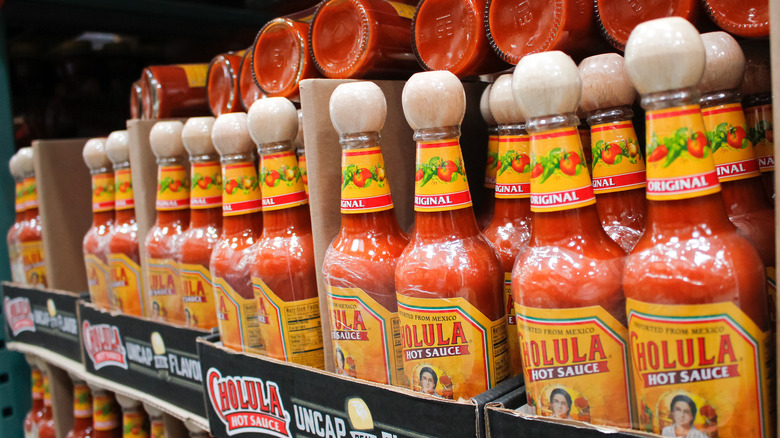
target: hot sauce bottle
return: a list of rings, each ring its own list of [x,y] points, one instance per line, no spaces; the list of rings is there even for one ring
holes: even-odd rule
[[[141,80],[133,82],[131,86],[130,95],[130,119],[139,119],[142,117],[144,109],[143,108],[143,96],[142,91]]]
[[[314,7],[288,16],[274,19],[265,24],[258,33],[251,49],[252,69],[256,83],[263,94],[275,97],[297,98],[299,94],[299,84],[301,80],[320,76],[311,57],[309,45],[309,31],[314,11]]]
[[[293,141],[293,145],[295,148],[302,180],[304,185],[305,191],[308,197],[309,192],[307,168],[303,124],[303,116],[301,110],[297,110],[298,116],[298,133]]]
[[[659,0],[652,3],[646,2],[638,2],[628,3],[605,0],[595,0],[596,14],[602,34],[611,45],[619,50],[623,51],[630,33],[638,24],[649,20],[672,16],[682,17],[695,24],[704,14],[699,0]]]
[[[764,38],[768,37],[770,33],[769,2],[760,0],[739,1],[731,0],[704,0],[703,4],[710,18],[722,29],[730,33],[741,37],[752,38]]]
[[[504,70],[509,67],[490,46],[485,31],[484,21],[486,0],[423,0],[418,3],[412,23],[412,47],[419,63],[427,70],[447,70],[459,77],[463,77],[495,72]]]
[[[624,278],[634,389],[633,394],[639,413],[637,426],[640,430],[677,435],[706,434],[723,438],[771,436],[769,389],[770,331],[764,267],[757,252],[747,239],[739,234],[726,213],[710,145],[706,140],[696,87],[704,72],[705,52],[700,36],[694,27],[684,19],[673,17],[651,21],[638,25],[629,38],[625,53],[625,67],[632,82],[642,96],[642,105],[646,110],[647,157],[664,150],[668,159],[647,162],[648,225],[645,232],[627,259]]]
[[[142,73],[142,89],[143,115],[145,119],[157,119],[205,115],[209,112],[209,107],[206,92],[206,84],[208,64],[196,64],[162,65],[146,67]]]
[[[704,75],[698,87],[702,94],[700,100],[704,125],[715,165],[727,214],[739,233],[751,241],[757,250],[766,269],[770,317],[775,320],[775,237],[773,205],[764,190],[753,146],[747,134],[746,123],[738,87],[744,75],[744,59],[741,48],[733,37],[724,32],[712,32],[701,35],[705,50],[706,65]]]
[[[498,163],[498,139],[497,124],[490,110],[489,101],[489,97],[492,84],[488,84],[483,93],[480,100],[480,112],[483,119],[488,125],[488,139],[487,158],[485,170],[485,177],[482,194],[483,203],[481,208],[476,217],[479,228],[483,231],[490,223],[494,214],[495,202],[495,186]]]
[[[212,128],[215,120],[213,117],[190,118],[183,127],[182,138],[185,147],[189,153],[191,182],[190,199],[190,222],[188,227],[177,240],[178,246],[176,253],[177,268],[180,278],[183,305],[186,326],[210,329],[217,326],[217,320],[213,285],[210,272],[210,258],[222,230],[222,174],[218,155],[211,139]]]
[[[414,74],[405,85],[402,96],[403,109],[408,123],[414,129],[417,148],[415,183],[415,224],[410,243],[399,258],[395,273],[395,281],[400,321],[405,372],[413,390],[444,398],[457,399],[475,396],[509,377],[510,369],[503,290],[503,269],[493,246],[479,231],[474,215],[459,142],[460,126],[465,110],[465,94],[461,83],[452,73],[441,71]]]
[[[26,280],[24,273],[23,263],[21,255],[21,246],[19,240],[19,233],[23,225],[25,218],[26,202],[27,198],[21,170],[19,166],[19,154],[14,154],[9,162],[9,169],[11,174],[15,181],[15,220],[8,232],[7,237],[7,243],[12,277],[12,281],[16,283],[24,284]]]
[[[39,419],[43,413],[43,403],[44,395],[43,376],[42,372],[35,364],[31,363],[32,401],[32,408],[26,415],[24,421],[24,434],[25,438],[32,438],[37,437],[37,430],[36,426]],[[32,362],[31,361],[28,356],[28,362]]]
[[[93,424],[93,405],[91,392],[85,381],[73,380],[73,403],[74,425],[72,430],[67,433],[67,438],[93,438],[94,431]]]
[[[633,114],[631,106],[636,97],[636,91],[625,73],[623,57],[617,54],[605,54],[587,58],[580,63],[579,68],[583,86],[580,108],[586,111],[591,133],[592,179],[598,212],[603,227],[609,236],[627,252],[632,249],[643,233],[646,225],[647,208],[644,189],[646,185],[645,164],[632,120]],[[657,156],[653,159],[664,158]]]
[[[32,286],[46,286],[46,270],[44,262],[44,252],[42,238],[42,230],[37,198],[37,186],[35,177],[33,149],[30,147],[20,148],[18,153],[20,174],[22,174],[27,207],[25,211],[25,217],[18,235],[20,255],[26,284]]]
[[[241,96],[239,92],[239,69],[242,58],[243,52],[229,52],[220,54],[213,58],[209,64],[207,72],[207,95],[209,107],[213,116],[218,116],[224,113],[242,111]]]
[[[148,279],[147,304],[150,318],[182,325],[186,322],[182,298],[184,294],[176,265],[177,247],[178,239],[189,224],[190,188],[189,170],[186,166],[186,153],[182,140],[183,124],[178,121],[156,122],[150,133],[150,142],[152,150],[157,158],[158,170],[158,179],[156,205],[156,222],[148,231],[144,245],[147,259],[146,274]]]
[[[333,126],[339,133],[342,147],[341,226],[338,234],[330,245],[323,261],[323,272],[327,289],[331,328],[331,336],[336,374],[349,376],[380,383],[408,386],[402,354],[400,325],[394,286],[394,275],[398,258],[408,243],[408,239],[397,223],[382,153],[379,144],[387,110],[385,96],[376,84],[369,82],[355,82],[339,85],[330,97],[330,113]]]
[[[140,402],[117,394],[117,399],[122,408],[122,438],[150,438],[149,430],[150,428],[149,419],[146,413],[143,409]]]
[[[108,264],[110,276],[109,295],[111,309],[137,316],[144,316],[146,308],[143,291],[142,273],[140,265],[140,256],[134,205],[134,195],[129,158],[128,139],[127,131],[115,131],[110,134],[106,142],[106,154],[113,164],[115,184],[115,220],[114,225],[109,234],[108,253]]]
[[[259,329],[258,304],[254,295],[250,271],[254,252],[252,245],[256,242],[262,230],[262,202],[253,149],[253,143],[248,131],[246,113],[228,113],[218,117],[212,128],[212,140],[221,157],[223,185],[222,198],[223,225],[221,235],[213,250],[210,262],[210,271],[214,288],[218,325],[223,344],[235,350],[262,353],[266,351]]]
[[[92,203],[93,221],[83,240],[83,250],[91,302],[95,305],[106,309],[110,307],[109,290],[110,277],[108,262],[110,232],[113,226],[115,202],[114,197],[115,185],[112,164],[106,154],[106,138],[96,138],[86,142],[83,151],[83,157],[86,164],[89,168],[92,180]]]
[[[144,408],[149,418],[149,438],[165,438],[165,428],[162,411],[159,410],[146,403],[143,403]]]
[[[56,434],[53,416],[52,405],[50,390],[50,384],[48,372],[43,371],[43,408],[40,415],[37,419],[35,429],[38,432],[34,435],[38,438],[55,438]]]
[[[411,21],[414,15],[415,9],[411,2],[406,0],[324,0],[317,8],[309,32],[309,46],[317,69],[328,78],[399,77],[407,77],[410,72],[418,71],[419,67],[411,48]]]
[[[512,285],[529,405],[534,406],[538,415],[626,427],[631,425],[627,336],[625,325],[625,300],[621,284],[625,252],[609,237],[601,226],[592,185],[582,154],[575,112],[579,103],[582,86],[577,65],[566,55],[557,51],[525,56],[517,65],[513,78],[513,94],[520,111],[527,116],[526,128],[530,134],[530,203],[532,227],[529,243],[517,258],[512,274]]]
[[[272,97],[255,102],[248,112],[249,132],[257,147],[260,158],[259,178],[262,189],[263,231],[252,251],[254,256],[251,268],[252,284],[257,305],[257,320],[267,355],[272,358],[324,369],[324,355],[311,223],[308,201],[292,142],[298,131],[298,115],[292,102],[282,97]]]
[[[743,103],[746,118],[748,138],[753,144],[765,190],[774,202],[775,197],[774,184],[774,160],[771,73],[768,43],[761,41],[742,44],[746,62],[745,73],[740,89],[744,98]]]
[[[121,438],[122,432],[120,414],[120,409],[113,395],[107,391],[101,388],[92,387],[93,415],[93,438]]]
[[[238,93],[240,97],[243,109],[248,110],[254,102],[262,97],[262,93],[254,79],[252,67],[252,52],[251,48],[244,51],[239,65],[238,80]]]
[[[512,95],[512,74],[505,74],[496,79],[490,91],[490,110],[498,125],[497,175],[495,181],[495,212],[491,223],[483,230],[483,234],[495,247],[502,265],[504,274],[504,301],[507,314],[508,336],[512,375],[522,374],[522,360],[517,328],[514,302],[511,291],[512,270],[517,256],[528,242],[531,234],[530,185],[531,166],[529,140],[525,127],[525,117],[516,104]]]
[[[488,36],[491,45],[499,54],[501,58],[512,64],[517,64],[522,57],[528,54],[556,50],[574,53],[592,52],[594,45],[599,41],[593,17],[593,3],[569,0],[541,1],[532,2],[517,0],[488,0],[485,19]]]

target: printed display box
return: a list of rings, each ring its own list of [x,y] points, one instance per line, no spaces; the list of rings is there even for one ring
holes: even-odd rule
[[[571,420],[557,420],[546,417],[531,414],[533,408],[528,406],[525,387],[520,387],[488,403],[484,411],[487,438],[494,438],[510,436],[549,437],[564,437],[575,436],[579,438],[591,438],[604,437],[617,438],[658,437],[659,435],[606,426],[597,426],[583,422]]]
[[[523,382],[520,377],[513,378],[467,401],[460,402],[435,398],[400,388],[357,380],[306,367],[233,351],[217,343],[218,335],[197,340],[211,434],[217,437],[240,436],[261,436],[292,437],[296,436],[368,438],[392,438],[430,436],[465,437],[484,437],[483,412],[485,404],[517,388]]]
[[[7,341],[28,344],[44,348],[74,361],[81,363],[81,351],[79,345],[80,328],[77,317],[79,294],[59,290],[35,288],[8,282],[3,282],[3,309],[6,322]]]
[[[202,373],[195,340],[211,332],[154,322],[129,315],[112,313],[82,301],[79,306],[79,325],[82,331],[81,346],[84,366],[87,373],[137,390],[176,406],[203,418],[206,416],[203,399]]]

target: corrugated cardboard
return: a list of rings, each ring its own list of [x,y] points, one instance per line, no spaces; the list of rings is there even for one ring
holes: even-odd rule
[[[338,134],[332,126],[329,113],[329,102],[332,92],[338,85],[348,81],[328,79],[310,79],[301,82],[301,107],[303,112],[304,134],[309,182],[309,193],[318,283],[325,346],[326,370],[333,371],[334,363],[332,356],[330,338],[330,325],[322,267],[325,252],[340,228],[340,217],[341,147]],[[404,81],[374,81],[384,92],[387,103],[387,118],[381,133],[382,139],[381,144],[397,218],[402,229],[409,230],[414,222],[413,199],[414,193],[415,143],[412,130],[407,123],[403,112],[401,98]],[[467,108],[462,128],[461,144],[475,207],[480,206],[487,146],[487,127],[479,112],[479,101],[486,84],[478,82],[464,84],[467,101]]]
[[[82,246],[83,237],[89,228],[92,220],[91,201],[91,181],[89,170],[83,161],[82,152],[86,139],[70,139],[68,140],[39,140],[33,141],[35,171],[41,220],[48,287],[67,291],[82,292],[88,289]]]

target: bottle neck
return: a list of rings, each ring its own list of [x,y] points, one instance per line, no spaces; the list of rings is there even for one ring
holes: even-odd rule
[[[219,229],[222,225],[223,219],[221,207],[214,207],[216,208],[196,209],[190,209],[190,221],[189,228],[214,227]]]
[[[119,226],[124,225],[130,225],[135,224],[136,220],[134,207],[129,209],[117,210],[115,214],[115,224]]]
[[[263,230],[263,236],[269,236],[291,233],[302,234],[311,234],[311,224],[310,213],[308,204],[293,207],[269,211],[264,211],[262,216]]]
[[[630,106],[617,106],[619,107],[603,108],[589,112],[587,116],[587,122],[591,127],[591,129],[596,126],[608,123],[621,122],[631,122],[634,114]]]
[[[520,224],[530,220],[530,159],[529,138],[526,124],[524,122],[513,124],[502,124],[497,126],[498,142],[498,164],[496,172],[496,184],[494,210],[493,217],[501,223],[509,223]]]
[[[223,216],[222,232],[222,236],[227,238],[242,235],[251,235],[255,236],[259,235],[263,227],[263,216],[261,212],[257,211],[257,212],[248,213],[234,216]]]
[[[250,150],[242,153],[221,156],[221,162],[223,169],[223,210],[222,237],[227,238],[244,235],[258,236],[263,227],[262,212],[258,210],[262,204],[259,198],[259,193],[254,152]],[[242,203],[253,202],[257,205],[255,210],[237,214],[226,214],[225,205],[231,205],[232,201]],[[229,194],[238,193],[245,181],[250,186],[254,180],[254,192],[250,191],[255,197],[245,196],[238,200],[228,198]],[[238,177],[234,179],[230,176],[236,168],[244,169],[237,173]]]
[[[700,104],[702,108],[709,108],[717,106],[742,102],[742,96],[737,90],[731,89],[729,90],[718,90],[702,94],[700,98]]]
[[[27,209],[24,213],[24,219],[28,221],[40,221],[40,215],[38,207],[34,207]]]
[[[376,212],[349,214],[342,214],[341,223],[341,233],[346,236],[355,235],[365,235],[366,232],[372,232],[384,234],[399,234],[403,232],[398,224],[394,209],[380,211]]]
[[[383,156],[379,145],[381,140],[379,132],[371,132],[349,133],[341,135],[340,142],[343,149],[342,156],[341,210],[343,218],[341,224],[378,221],[390,217],[385,212],[394,208],[389,184],[386,178],[386,173]],[[348,216],[361,216],[352,222]]]

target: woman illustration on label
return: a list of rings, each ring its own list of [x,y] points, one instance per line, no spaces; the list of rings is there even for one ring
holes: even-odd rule
[[[419,376],[420,380],[421,392],[434,396],[434,397],[443,398],[442,396],[435,391],[437,385],[439,380],[437,374],[429,367],[422,367]]]
[[[346,375],[345,368],[345,357],[343,352],[341,348],[337,346],[336,351],[336,359],[337,363],[336,372],[337,375]]]
[[[697,413],[697,408],[693,400],[687,396],[681,394],[674,397],[671,402],[670,407],[671,412],[670,416],[674,423],[662,429],[662,436],[669,437],[702,438],[709,438],[706,434],[695,428],[693,424]]]
[[[550,395],[550,406],[554,418],[567,419],[573,419],[570,415],[572,404],[572,399],[568,392],[560,388],[555,388]]]

